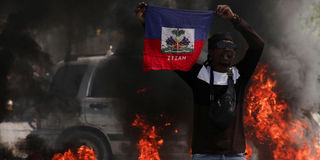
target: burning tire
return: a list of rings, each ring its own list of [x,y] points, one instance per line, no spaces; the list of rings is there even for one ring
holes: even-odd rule
[[[84,145],[90,148],[93,148],[94,151],[98,160],[112,160],[112,154],[109,143],[108,143],[107,139],[96,133],[90,131],[82,130],[75,130],[70,132],[64,133],[60,135],[56,143],[56,148],[66,150],[70,148],[71,150],[75,150],[81,146]]]

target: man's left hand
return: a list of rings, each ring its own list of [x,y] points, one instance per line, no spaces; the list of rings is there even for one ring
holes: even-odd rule
[[[233,12],[229,6],[227,5],[218,5],[216,9],[216,14],[220,17],[224,19],[225,19],[229,20],[233,18],[235,14]]]

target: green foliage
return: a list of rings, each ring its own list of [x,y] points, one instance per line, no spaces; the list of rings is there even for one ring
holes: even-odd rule
[[[182,36],[185,32],[186,31],[182,30],[176,29],[178,30],[173,30],[172,33],[176,35],[178,38],[181,34]]]
[[[310,10],[308,16],[304,18],[303,18],[305,22],[306,27],[314,31],[319,33],[320,36],[320,2],[316,2],[314,3],[310,6]]]
[[[310,21],[311,21],[316,24],[316,25],[320,27],[320,2],[315,3],[312,7]]]

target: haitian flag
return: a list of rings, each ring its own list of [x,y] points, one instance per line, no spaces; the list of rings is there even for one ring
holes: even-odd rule
[[[148,4],[145,14],[145,26],[144,49],[143,71],[158,70],[177,70],[188,71],[196,62],[200,54],[204,44],[214,16],[214,11],[200,11],[180,10],[163,8]]]

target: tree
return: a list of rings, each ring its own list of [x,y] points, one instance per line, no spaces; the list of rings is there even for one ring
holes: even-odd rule
[[[307,16],[305,21],[307,26],[307,27],[319,34],[320,37],[320,2],[315,2],[313,3],[312,3],[310,11],[308,15],[308,18]]]

